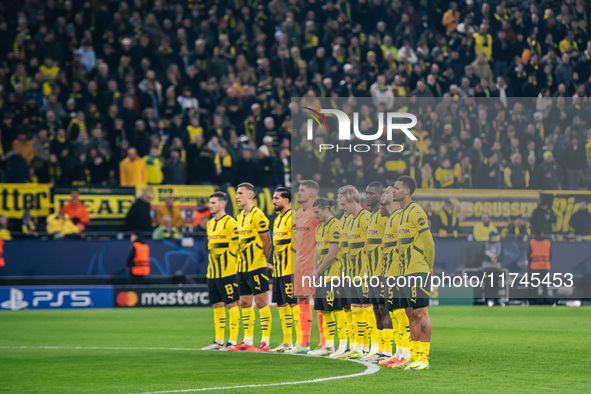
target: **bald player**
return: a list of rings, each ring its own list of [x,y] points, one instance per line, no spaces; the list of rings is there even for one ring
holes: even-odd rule
[[[296,252],[294,266],[294,295],[298,301],[298,306],[291,308],[294,316],[299,312],[299,331],[295,319],[297,342],[295,346],[285,352],[291,354],[304,354],[310,352],[310,336],[313,317],[310,300],[315,294],[315,288],[309,279],[304,281],[304,277],[311,278],[314,271],[314,259],[316,238],[315,233],[319,222],[314,214],[313,205],[318,195],[319,187],[314,180],[303,180],[299,184],[297,202],[302,206],[295,212]],[[319,329],[321,333],[321,347],[323,347],[324,334],[322,330],[322,322],[319,320]],[[319,319],[321,319],[322,313],[318,311]]]

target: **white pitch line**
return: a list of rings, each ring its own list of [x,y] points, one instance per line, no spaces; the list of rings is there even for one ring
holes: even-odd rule
[[[358,363],[367,367],[363,372],[353,374],[330,377],[298,381],[277,383],[231,386],[204,388],[146,392],[139,394],[154,394],[193,392],[215,390],[222,390],[244,388],[254,388],[278,386],[314,383],[335,380],[357,377],[374,374],[380,370],[379,365],[367,363],[357,360],[343,360]],[[174,348],[152,347],[101,347],[63,346],[0,346],[0,349],[60,349],[83,350],[161,350],[184,351],[201,351],[201,349],[191,348]]]

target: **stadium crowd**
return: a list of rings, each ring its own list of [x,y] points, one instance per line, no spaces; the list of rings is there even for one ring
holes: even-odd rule
[[[325,159],[314,151],[306,153],[319,167],[315,177],[356,183],[360,168],[416,176],[421,187],[451,187],[575,189],[586,186],[591,150],[584,115],[591,90],[591,45],[587,10],[583,0],[530,2],[512,1],[352,1],[288,0],[261,1],[149,0],[109,1],[31,0],[0,3],[0,41],[1,182],[49,182],[59,185],[216,184],[251,182],[260,186],[289,185],[291,118],[290,97],[304,97],[304,103],[314,104],[317,97],[372,97],[377,105],[390,110],[398,97],[443,98],[427,112],[414,132],[422,140],[401,157],[353,158],[350,163],[319,164]],[[507,105],[508,97],[539,96],[535,114]],[[482,115],[470,97],[492,97],[501,103],[496,112]]]

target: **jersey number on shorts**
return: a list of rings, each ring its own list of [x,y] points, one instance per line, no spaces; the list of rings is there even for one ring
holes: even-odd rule
[[[286,283],[285,286],[285,294],[291,297],[293,293],[293,284],[291,283]]]

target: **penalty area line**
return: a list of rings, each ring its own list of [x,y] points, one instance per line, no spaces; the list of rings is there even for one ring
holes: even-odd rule
[[[196,392],[200,391],[221,390],[244,388],[255,388],[279,386],[303,384],[313,383],[344,379],[369,375],[376,373],[381,369],[378,365],[364,362],[357,360],[341,360],[352,362],[366,366],[365,370],[361,372],[352,374],[298,381],[273,383],[230,386],[173,390],[137,393],[140,394],[154,394],[175,393]],[[153,350],[176,351],[201,351],[201,349],[193,348],[176,348],[154,347],[105,347],[83,346],[0,346],[0,349],[53,349],[76,350]],[[304,355],[289,355],[292,356],[306,356]]]

